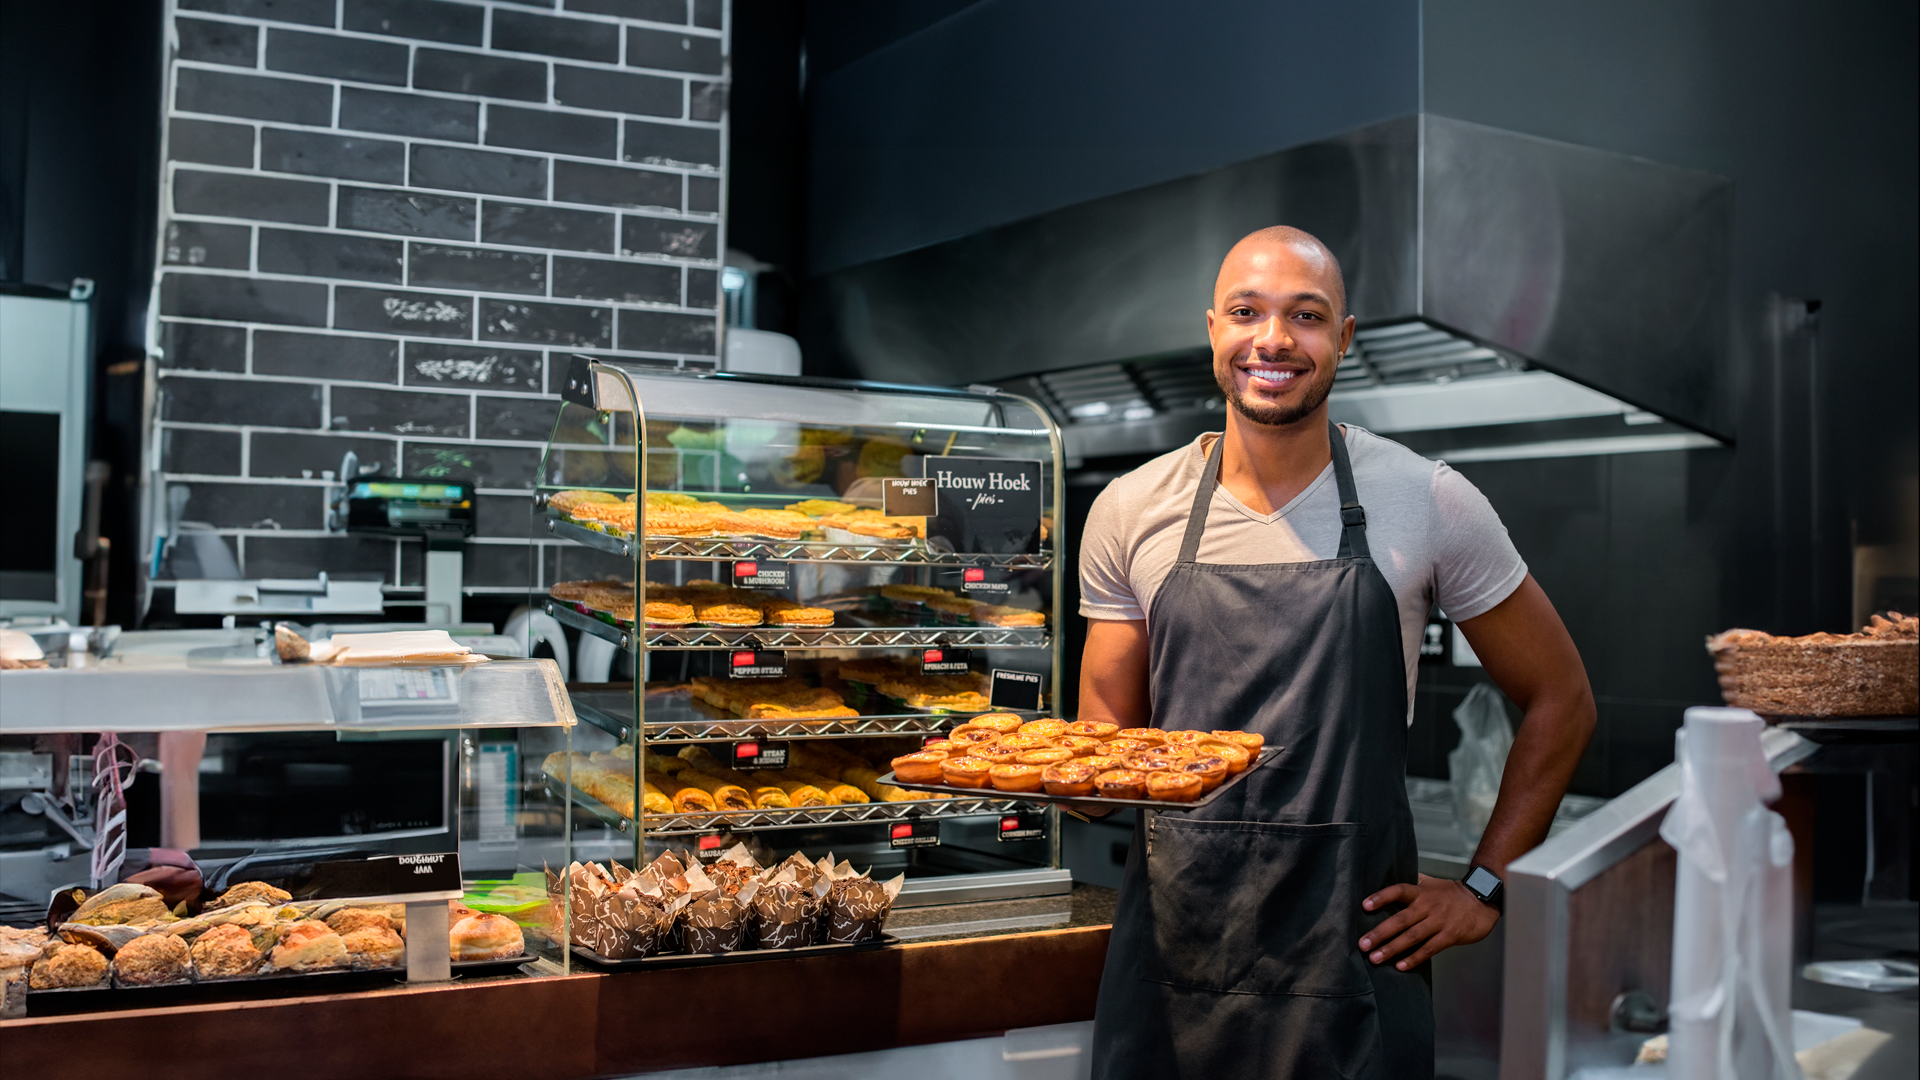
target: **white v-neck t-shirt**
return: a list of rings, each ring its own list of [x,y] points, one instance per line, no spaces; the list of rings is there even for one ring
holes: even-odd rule
[[[1419,647],[1429,610],[1436,605],[1454,621],[1470,619],[1493,608],[1519,587],[1528,571],[1491,504],[1465,476],[1351,423],[1345,429],[1358,500],[1365,509],[1369,550],[1397,600],[1411,714]],[[1113,481],[1095,500],[1082,537],[1080,553],[1081,614],[1092,620],[1152,620],[1152,600],[1178,557],[1193,496],[1217,433],[1209,433]],[[1216,485],[1198,555],[1201,563],[1254,564],[1317,561],[1337,557],[1341,530],[1337,487],[1331,463],[1303,492],[1271,515],[1256,514],[1221,485]]]

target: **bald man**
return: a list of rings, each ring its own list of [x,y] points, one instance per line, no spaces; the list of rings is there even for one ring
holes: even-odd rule
[[[1594,703],[1577,650],[1486,499],[1460,474],[1359,427],[1328,422],[1328,392],[1354,331],[1338,260],[1314,236],[1278,226],[1246,236],[1224,258],[1207,322],[1215,377],[1227,402],[1225,433],[1209,433],[1113,482],[1094,503],[1081,545],[1082,614],[1089,618],[1078,715],[1130,727],[1257,731],[1277,754],[1213,803],[1192,813],[1141,813],[1125,874],[1096,1012],[1095,1078],[1431,1078],[1433,1042],[1428,960],[1441,949],[1482,940],[1498,921],[1506,863],[1542,841],[1594,724]],[[1490,822],[1462,881],[1420,875],[1403,775],[1419,640],[1436,603],[1460,628],[1491,678],[1524,713]]]

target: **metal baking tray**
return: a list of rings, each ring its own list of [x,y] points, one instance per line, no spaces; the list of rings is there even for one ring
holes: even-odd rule
[[[866,950],[900,944],[900,939],[884,933],[879,937],[868,941],[770,949],[753,948],[718,954],[667,953],[632,959],[611,959],[578,945],[570,946],[573,954],[598,966],[613,969],[650,969],[693,966],[804,957]]]
[[[1212,791],[1191,802],[1175,802],[1146,799],[1121,799],[1090,796],[1056,796],[1043,792],[1020,793],[997,791],[991,788],[981,789],[960,788],[943,785],[906,782],[896,779],[891,771],[880,777],[878,782],[907,789],[959,796],[979,796],[984,792],[992,792],[990,797],[1044,804],[1056,804],[1070,809],[1079,806],[1186,812],[1206,807],[1277,757],[1285,748],[1281,746],[1265,746],[1247,768],[1229,778]],[[911,808],[913,803],[900,804]]]

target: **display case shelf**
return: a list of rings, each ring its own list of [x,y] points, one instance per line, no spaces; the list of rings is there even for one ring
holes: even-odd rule
[[[701,538],[649,537],[644,548],[647,559],[688,561],[759,560],[810,563],[927,565],[954,568],[976,567],[1015,570],[1049,569],[1053,562],[1051,552],[999,554],[935,552],[922,545],[837,543],[817,540],[790,541],[746,538]],[[587,528],[548,512],[543,519],[550,535],[623,557],[633,556],[633,539]]]
[[[743,810],[645,815],[647,837],[686,836],[723,830],[733,831],[806,828],[837,825],[884,825],[918,820],[1000,815],[1034,809],[1038,806],[1015,798],[958,796],[897,802],[878,802],[817,807]],[[622,833],[634,830],[635,823],[576,788],[566,789],[576,805]],[[545,781],[549,793],[556,798],[561,797],[561,783],[548,776]]]
[[[977,714],[972,712],[942,713],[923,712],[875,714],[841,718],[797,720],[723,718],[704,717],[689,706],[679,708],[653,703],[647,706],[646,740],[649,745],[661,744],[682,745],[745,739],[805,739],[884,736],[921,738],[943,734]],[[616,703],[595,701],[596,694],[577,692],[573,695],[573,707],[578,718],[625,742],[632,740],[631,705],[621,708]],[[1043,715],[1040,711],[992,710],[1036,717]]]
[[[1001,648],[1051,648],[1052,640],[1044,628],[1014,628],[983,626],[851,627],[788,627],[762,626],[742,628],[693,627],[670,629],[649,627],[646,631],[645,645],[648,650],[811,649],[887,649],[936,647]],[[544,604],[545,611],[566,625],[617,644],[622,649],[632,648],[632,632],[575,611],[570,606],[550,600]]]

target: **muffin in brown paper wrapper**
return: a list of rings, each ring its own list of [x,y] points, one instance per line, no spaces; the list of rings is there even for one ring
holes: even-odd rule
[[[829,919],[828,942],[834,944],[849,944],[877,940],[882,934],[883,926],[904,881],[904,874],[884,884],[875,882],[865,876],[836,880],[831,887],[828,902]]]
[[[715,954],[737,951],[751,946],[754,915],[752,900],[758,889],[757,883],[747,882],[734,897],[717,888],[689,904],[684,914],[683,923],[686,950],[690,953]]]

